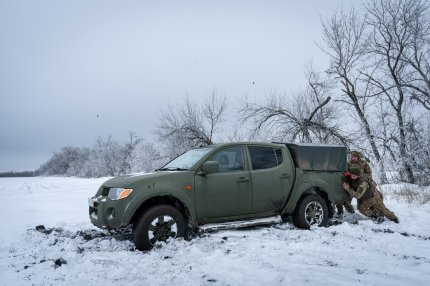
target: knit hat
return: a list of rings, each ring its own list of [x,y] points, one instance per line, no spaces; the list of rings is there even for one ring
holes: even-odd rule
[[[352,151],[351,153],[351,157],[354,157],[361,158],[361,153],[358,151]]]
[[[358,168],[351,168],[349,171],[350,174],[358,176],[361,176],[361,170]]]

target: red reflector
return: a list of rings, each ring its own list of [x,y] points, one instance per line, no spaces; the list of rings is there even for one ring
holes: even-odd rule
[[[187,190],[192,190],[192,186],[190,185],[186,185],[185,188]]]

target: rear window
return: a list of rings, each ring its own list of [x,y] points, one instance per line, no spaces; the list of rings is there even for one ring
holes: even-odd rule
[[[253,170],[273,168],[282,163],[282,149],[275,149],[271,147],[250,146],[248,147],[251,159],[252,167]]]

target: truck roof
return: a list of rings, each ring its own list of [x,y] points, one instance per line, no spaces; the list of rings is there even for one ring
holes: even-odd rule
[[[231,142],[229,143],[223,143],[210,145],[216,147],[242,145],[256,145],[288,148],[290,152],[296,167],[304,170],[323,171],[347,171],[347,150],[346,146],[325,144],[305,143],[277,142]]]
[[[219,147],[223,146],[242,145],[257,145],[266,146],[281,147],[285,147],[285,144],[283,143],[269,142],[244,141],[242,142],[235,142],[219,143],[207,146],[209,147],[210,146]]]

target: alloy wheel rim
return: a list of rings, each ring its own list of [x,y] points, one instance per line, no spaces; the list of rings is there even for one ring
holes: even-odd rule
[[[324,211],[322,206],[319,202],[315,201],[311,201],[313,202],[308,203],[305,209],[305,218],[308,224],[311,225],[320,225],[323,220],[324,215]]]
[[[167,239],[172,238],[176,238],[177,234],[177,224],[175,220],[171,216],[167,215],[161,215],[154,218],[150,224],[148,230],[148,236],[149,240],[152,245],[158,241],[163,241],[164,243]]]

